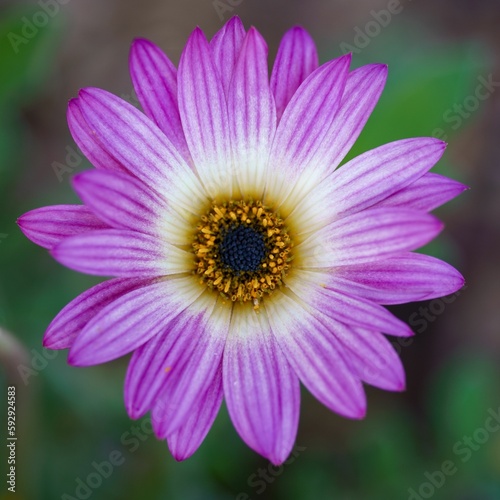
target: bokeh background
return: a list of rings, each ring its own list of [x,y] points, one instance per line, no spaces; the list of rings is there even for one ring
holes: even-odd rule
[[[0,25],[0,279],[1,437],[6,429],[6,386],[17,387],[17,493],[9,493],[2,478],[0,498],[39,499],[203,499],[437,499],[484,500],[500,498],[500,37],[500,2],[496,0],[356,0],[218,0],[105,0],[1,1]],[[71,174],[91,167],[77,149],[66,127],[66,102],[84,86],[100,86],[134,102],[127,64],[130,41],[139,35],[154,40],[177,63],[184,43],[196,24],[211,37],[233,13],[239,15],[247,27],[255,24],[268,41],[272,62],[282,35],[293,23],[305,26],[317,41],[321,63],[352,49],[354,67],[370,62],[389,62],[389,81],[381,100],[351,155],[399,138],[434,135],[450,142],[444,158],[434,170],[467,183],[472,189],[436,212],[447,223],[444,233],[425,251],[451,262],[467,277],[467,287],[452,298],[390,308],[401,318],[410,322],[418,334],[412,339],[394,343],[407,369],[407,391],[391,394],[367,386],[369,409],[365,421],[349,421],[329,412],[304,391],[297,445],[292,461],[275,469],[240,442],[224,407],[201,449],[185,463],[175,463],[164,444],[152,436],[147,418],[133,423],[123,407],[122,390],[127,358],[85,370],[66,365],[66,352],[45,351],[40,344],[45,327],[67,302],[98,281],[59,266],[47,253],[24,238],[14,222],[24,212],[43,205],[78,202],[70,187]],[[94,471],[112,455],[118,464],[98,475]],[[2,436],[1,476],[5,478],[6,451]]]

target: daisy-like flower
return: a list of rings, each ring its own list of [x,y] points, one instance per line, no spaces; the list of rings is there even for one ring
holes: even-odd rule
[[[223,397],[237,432],[250,447],[278,465],[288,457],[295,439],[299,415],[299,381],[328,408],[348,418],[362,419],[366,409],[363,382],[388,390],[401,391],[405,384],[403,366],[385,335],[411,336],[410,328],[386,310],[382,305],[424,300],[454,292],[464,284],[461,275],[446,263],[412,251],[434,239],[443,225],[428,212],[464,191],[464,185],[428,171],[442,156],[446,144],[434,138],[403,139],[371,150],[337,168],[359,135],[384,88],[387,67],[376,63],[350,71],[350,54],[319,66],[314,42],[304,30],[296,26],[284,35],[269,79],[266,43],[254,27],[246,31],[238,18],[233,18],[208,42],[199,28],[190,35],[177,70],[160,48],[144,39],[134,41],[130,56],[131,79],[144,112],[102,89],[85,88],[69,103],[68,124],[78,146],[96,168],[74,176],[72,185],[84,204],[50,206],[25,213],[18,221],[27,238],[48,249],[59,263],[81,272],[113,278],[83,293],[64,308],[50,324],[44,338],[45,348],[69,350],[68,363],[79,367],[103,363],[132,352],[125,383],[125,406],[134,420],[150,411],[155,434],[166,441],[176,460],[186,459],[199,447],[218,413]]]

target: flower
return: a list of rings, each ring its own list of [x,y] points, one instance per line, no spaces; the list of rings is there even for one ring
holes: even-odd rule
[[[250,447],[277,465],[286,460],[295,440],[299,414],[299,380],[323,405],[348,418],[363,419],[367,407],[362,382],[388,390],[403,390],[405,383],[402,365],[385,335],[411,336],[411,329],[382,306],[424,300],[454,292],[464,284],[458,271],[438,259],[412,252],[437,236],[443,225],[428,212],[464,191],[464,185],[428,171],[441,157],[446,144],[434,138],[403,139],[371,150],[337,168],[362,130],[384,87],[387,66],[373,63],[350,72],[350,54],[318,66],[316,47],[307,32],[298,26],[285,33],[269,80],[266,43],[254,27],[246,31],[238,18],[233,18],[208,42],[199,28],[190,35],[177,69],[155,44],[141,38],[133,43],[130,58],[131,77],[144,113],[103,89],[85,88],[68,105],[68,123],[75,141],[96,169],[75,175],[73,185],[84,205],[53,205],[28,212],[17,221],[27,238],[48,249],[59,263],[83,273],[115,277],[92,288],[69,303],[51,323],[44,337],[45,348],[69,350],[68,362],[78,367],[99,364],[133,352],[126,376],[125,405],[132,419],[151,413],[155,435],[166,440],[175,459],[184,460],[199,447],[215,419],[224,396],[235,429]]]

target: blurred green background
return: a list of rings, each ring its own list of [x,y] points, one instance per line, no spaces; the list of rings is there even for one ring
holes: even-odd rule
[[[495,431],[494,419],[500,423],[500,164],[500,31],[500,4],[497,0],[337,1],[173,0],[118,1],[78,0],[27,2],[2,1],[0,20],[0,201],[0,347],[2,399],[6,401],[6,386],[14,384],[17,389],[17,492],[9,493],[5,482],[0,487],[0,498],[35,499],[239,499],[447,499],[500,499],[500,424]],[[437,212],[447,229],[426,251],[453,263],[467,278],[467,288],[453,298],[390,308],[415,328],[416,338],[394,343],[406,366],[408,387],[405,393],[387,393],[367,386],[369,409],[364,422],[347,421],[327,410],[304,391],[299,432],[292,461],[275,469],[245,446],[232,427],[224,407],[201,449],[185,463],[175,463],[165,445],[151,434],[148,418],[135,422],[128,419],[123,405],[122,390],[127,358],[84,370],[66,365],[66,352],[46,351],[40,345],[45,327],[64,305],[98,280],[63,268],[21,234],[14,222],[24,212],[43,205],[78,202],[68,183],[72,174],[91,167],[80,155],[68,131],[65,116],[67,101],[83,86],[99,86],[133,100],[126,60],[132,38],[144,35],[159,44],[176,63],[186,39],[197,23],[211,37],[232,14],[239,14],[246,26],[255,25],[268,41],[272,61],[281,36],[293,23],[305,26],[317,41],[321,63],[351,49],[354,67],[370,62],[389,62],[389,80],[384,95],[350,156],[389,141],[405,137],[434,135],[450,142],[444,158],[434,170],[467,183],[472,189]],[[113,454],[119,464],[101,476],[91,473]],[[6,428],[6,405],[1,404],[1,436]],[[484,101],[475,98],[478,85],[483,87]],[[0,460],[3,479],[7,454]]]

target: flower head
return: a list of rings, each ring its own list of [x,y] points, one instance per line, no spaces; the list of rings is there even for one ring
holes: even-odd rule
[[[48,249],[57,261],[80,272],[113,277],[83,293],[64,308],[49,325],[43,344],[51,349],[70,349],[68,361],[75,366],[95,365],[133,352],[126,377],[125,404],[132,419],[150,412],[156,435],[167,440],[174,457],[184,460],[199,447],[215,418],[224,397],[237,432],[249,446],[278,465],[287,458],[295,439],[299,414],[299,381],[327,407],[348,418],[363,418],[366,406],[363,382],[388,390],[403,390],[405,382],[401,363],[384,335],[411,336],[410,328],[386,310],[382,305],[427,299],[455,292],[464,282],[459,273],[441,260],[411,252],[436,237],[443,225],[428,212],[459,194],[465,186],[428,171],[441,157],[446,144],[434,138],[403,139],[371,150],[337,168],[355,141],[378,100],[386,80],[387,66],[373,64],[351,71],[349,54],[319,66],[314,42],[302,28],[296,27],[285,33],[269,80],[266,43],[254,27],[246,31],[238,18],[232,18],[209,43],[199,28],[192,32],[177,69],[155,44],[141,39],[134,41],[130,57],[131,78],[144,113],[104,90],[86,87],[68,105],[68,123],[76,143],[96,168],[74,176],[73,185],[84,205],[60,205],[36,209],[19,218],[20,229],[34,242]]]

